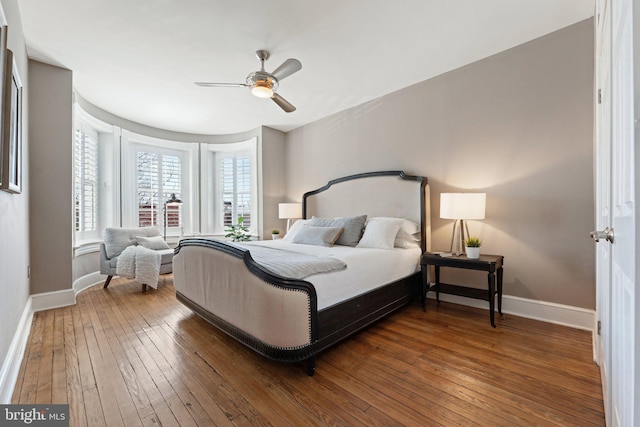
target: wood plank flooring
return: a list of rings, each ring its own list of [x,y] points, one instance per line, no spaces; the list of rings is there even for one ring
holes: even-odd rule
[[[158,289],[141,294],[139,285],[125,279],[114,279],[106,291],[99,284],[79,294],[74,306],[36,313],[13,397],[13,403],[69,403],[72,426],[305,426],[309,425],[390,426],[534,426],[603,426],[604,418],[599,370],[592,360],[591,333],[508,315],[497,317],[497,329],[490,328],[487,311],[429,300],[426,314],[417,302],[391,315],[318,356],[315,377],[306,377],[304,364],[283,364],[266,360],[208,324],[176,300],[171,275],[162,276]]]

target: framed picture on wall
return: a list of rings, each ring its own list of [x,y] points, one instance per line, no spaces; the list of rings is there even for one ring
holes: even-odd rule
[[[3,122],[1,118],[4,111],[3,104],[4,100],[5,80],[4,75],[6,68],[6,59],[7,41],[8,27],[5,25],[0,25],[0,188],[3,188],[4,181],[2,172],[4,163],[4,148],[2,138],[3,133],[2,128]]]
[[[6,62],[3,86],[4,91],[2,122],[2,140],[3,150],[2,173],[2,182],[0,185],[0,189],[14,193],[20,193],[22,188],[22,84],[14,58],[11,50],[6,49]]]

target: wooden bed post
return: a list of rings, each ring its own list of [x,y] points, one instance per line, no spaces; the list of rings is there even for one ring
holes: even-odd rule
[[[316,357],[315,355],[307,359],[307,375],[309,376],[313,376],[315,371],[315,361]]]

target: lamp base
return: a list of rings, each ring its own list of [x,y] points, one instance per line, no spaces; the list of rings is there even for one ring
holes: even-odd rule
[[[469,234],[468,225],[461,219],[456,221],[455,219],[452,234],[451,243],[450,247],[449,252],[454,253],[457,257],[465,253],[465,229],[467,237]],[[455,242],[455,253],[454,250],[454,240]]]

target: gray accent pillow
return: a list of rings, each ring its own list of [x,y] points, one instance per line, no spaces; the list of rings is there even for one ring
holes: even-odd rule
[[[333,218],[333,219],[313,217],[308,225],[320,227],[341,227],[345,230],[336,242],[337,245],[341,245],[355,247],[361,239],[365,225],[367,215],[360,215],[360,216]]]
[[[300,231],[293,237],[293,243],[307,244],[309,245],[326,246],[330,247],[334,245],[337,240],[344,230],[342,227],[318,227],[310,225],[305,226],[300,228]]]

